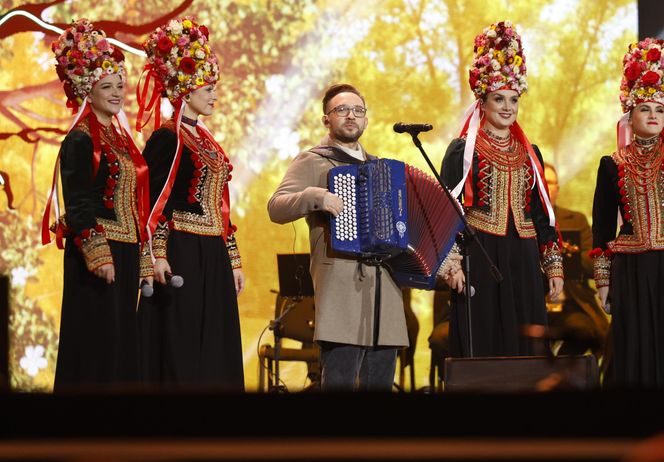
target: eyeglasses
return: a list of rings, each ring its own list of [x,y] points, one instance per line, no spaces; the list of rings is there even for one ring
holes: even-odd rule
[[[341,105],[336,107],[329,111],[326,115],[328,115],[333,112],[340,117],[345,117],[349,115],[350,111],[352,111],[355,117],[362,118],[366,116],[367,109],[361,106],[355,106]]]

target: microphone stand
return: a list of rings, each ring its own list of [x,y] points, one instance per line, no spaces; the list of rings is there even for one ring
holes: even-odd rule
[[[460,236],[464,270],[466,291],[465,296],[465,307],[467,319],[467,333],[468,339],[467,346],[470,358],[474,356],[472,334],[471,289],[471,278],[470,263],[469,246],[473,243],[477,244],[483,255],[489,267],[494,280],[499,283],[503,280],[502,275],[489,256],[486,250],[482,244],[477,238],[476,231],[468,222],[464,214],[461,212],[460,207],[454,207],[455,211],[464,225],[464,231]],[[436,179],[441,186],[445,193],[451,201],[456,201],[456,198],[452,197],[451,193],[443,183],[439,175],[422,146],[422,144],[418,137],[418,132],[413,131],[409,131],[414,144],[419,150],[423,156]]]
[[[280,374],[279,365],[280,345],[282,337],[281,335],[282,325],[282,321],[286,316],[297,304],[296,300],[291,301],[285,300],[282,303],[282,308],[278,317],[269,322],[269,329],[273,331],[275,341],[274,352],[275,369],[274,370],[274,384],[271,391],[278,393],[287,391],[287,389],[280,385]],[[283,308],[284,304],[286,306],[285,311]]]

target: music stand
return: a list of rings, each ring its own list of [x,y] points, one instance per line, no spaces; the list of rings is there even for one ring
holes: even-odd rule
[[[273,332],[275,341],[274,350],[275,376],[276,391],[281,392],[279,363],[280,347],[281,341],[283,337],[298,338],[291,335],[284,335],[284,319],[303,297],[311,297],[314,295],[313,284],[309,271],[310,257],[308,253],[294,253],[292,254],[277,254],[277,260],[279,283],[279,295],[282,297],[292,298],[293,302],[280,304],[280,311],[276,316],[274,320],[270,322],[270,328]],[[310,332],[311,327],[307,325],[301,326],[294,325],[293,328],[296,334],[303,330]]]
[[[314,296],[313,283],[309,271],[310,261],[310,257],[308,253],[294,253],[292,254],[277,254],[277,260],[279,283],[279,292],[281,296],[288,297]]]

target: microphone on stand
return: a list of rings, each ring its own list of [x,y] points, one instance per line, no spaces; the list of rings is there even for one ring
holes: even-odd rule
[[[393,128],[396,133],[408,133],[414,136],[421,132],[424,132],[432,130],[432,125],[428,124],[407,124],[400,122],[394,124]]]
[[[167,280],[168,286],[169,285],[174,288],[181,288],[184,283],[183,277],[178,275],[173,275],[173,274],[169,272],[165,272],[166,282]]]

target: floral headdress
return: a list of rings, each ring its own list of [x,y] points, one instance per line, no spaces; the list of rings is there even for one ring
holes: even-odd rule
[[[478,99],[490,92],[506,88],[514,90],[521,94],[527,91],[525,58],[520,37],[510,21],[502,21],[485,28],[482,34],[476,36],[474,43],[474,59],[469,74],[469,81],[471,89]]]
[[[219,70],[217,58],[208,44],[209,33],[206,26],[197,24],[191,17],[185,17],[184,19],[172,20],[165,26],[157,28],[143,45],[148,57],[148,63],[156,73],[170,101],[174,103],[183,96],[196,89],[203,86],[216,83],[219,77]]]
[[[620,88],[620,101],[624,115],[620,120],[617,127],[618,149],[622,148],[630,144],[632,137],[632,131],[629,121],[629,112],[638,104],[649,101],[664,104],[664,40],[647,38],[639,42],[630,44],[628,50],[623,59],[623,76]]]
[[[664,82],[663,78],[664,58],[662,51],[664,47],[664,40],[647,38],[639,42],[631,44],[623,59],[623,76],[620,87],[621,91],[620,98],[623,112],[628,112],[641,102],[654,101],[664,104]]]
[[[112,45],[107,39],[104,31],[96,28],[86,19],[80,19],[75,21],[50,45],[56,57],[56,70],[59,78],[64,83],[63,87],[68,100],[67,104],[75,113],[89,94],[94,84],[107,75],[116,74],[125,75],[124,62],[124,56],[120,49]]]

